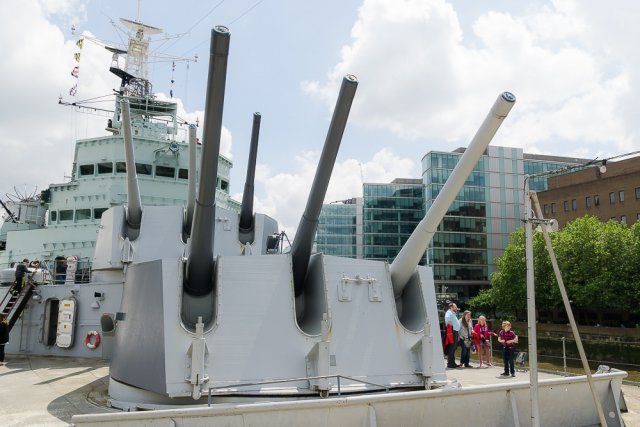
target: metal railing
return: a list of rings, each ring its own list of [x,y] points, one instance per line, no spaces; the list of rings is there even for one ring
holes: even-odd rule
[[[253,386],[277,384],[302,381],[307,381],[321,379],[337,378],[337,396],[340,397],[342,393],[341,386],[341,379],[344,379],[355,382],[378,387],[386,393],[389,393],[389,386],[374,383],[355,378],[342,375],[327,375],[325,376],[317,376],[298,378],[285,379],[265,381],[259,382],[241,383],[222,386],[210,387],[208,389],[208,406],[211,406],[212,402],[212,391],[217,390],[231,389],[236,388]],[[331,390],[329,389],[324,397],[328,396]]]

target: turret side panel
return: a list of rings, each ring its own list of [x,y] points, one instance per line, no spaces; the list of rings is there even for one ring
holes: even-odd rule
[[[125,319],[117,321],[116,334],[116,348],[112,361],[110,371],[111,376],[120,382],[164,394],[166,389],[164,332],[163,328],[164,320],[162,282],[163,278],[163,266],[161,260],[132,265],[127,269],[122,306],[122,311]]]
[[[246,381],[259,381],[271,379],[306,377],[305,357],[315,341],[303,334],[296,325],[290,255],[272,255],[266,256],[218,257],[218,315],[215,329],[207,338],[210,354],[210,376],[214,385],[231,384]]]
[[[331,366],[332,373],[361,378],[376,384],[385,385],[403,383],[409,385],[422,385],[422,379],[416,374],[417,368],[411,349],[424,335],[420,332],[411,332],[404,328],[398,320],[387,264],[379,262],[358,260],[329,256],[323,256],[324,274],[326,281],[328,303],[331,315],[331,354],[335,356],[335,366]]]
[[[179,206],[148,206],[143,209],[142,218],[142,224],[139,236],[133,243],[133,262],[137,263],[141,263],[153,260],[172,258],[180,258],[184,253],[184,249],[185,245],[182,241],[182,230],[184,214],[184,209]]]

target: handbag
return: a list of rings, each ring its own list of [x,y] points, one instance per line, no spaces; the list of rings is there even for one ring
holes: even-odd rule
[[[470,348],[471,346],[471,340],[467,338],[464,339],[464,344],[466,348]]]

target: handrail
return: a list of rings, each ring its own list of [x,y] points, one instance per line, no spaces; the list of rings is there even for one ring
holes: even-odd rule
[[[235,388],[259,385],[263,385],[302,381],[306,381],[320,379],[337,378],[337,395],[341,397],[341,384],[340,379],[343,378],[352,381],[364,384],[375,386],[385,390],[385,393],[389,393],[389,386],[374,383],[343,375],[335,374],[337,375],[312,376],[308,377],[285,379],[265,381],[246,383],[241,383],[222,386],[210,387],[208,389],[208,406],[211,406],[212,396],[212,390]]]

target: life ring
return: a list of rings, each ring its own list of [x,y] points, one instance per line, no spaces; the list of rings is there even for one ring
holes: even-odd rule
[[[101,337],[99,333],[96,331],[88,331],[85,337],[84,343],[89,349],[93,349],[97,348],[100,344]]]

